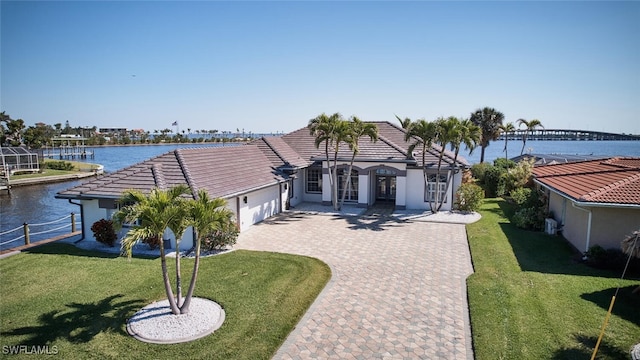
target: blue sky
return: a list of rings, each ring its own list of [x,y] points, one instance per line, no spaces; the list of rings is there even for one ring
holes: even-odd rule
[[[489,105],[504,113],[507,121],[538,118],[547,128],[572,128],[640,134],[640,2],[210,2],[99,2],[23,2],[1,1],[0,110],[31,125],[39,121],[49,124],[69,122],[73,126],[144,128],[150,131],[168,128],[177,120],[181,130],[233,130],[239,128],[256,133],[290,131],[306,126],[308,120],[323,112],[357,116],[363,120],[396,122],[394,115],[431,120],[439,116],[467,117],[475,109]]]

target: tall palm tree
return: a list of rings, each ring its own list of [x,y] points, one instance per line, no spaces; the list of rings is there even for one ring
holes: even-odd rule
[[[195,258],[192,276],[188,290],[180,310],[182,314],[188,313],[190,304],[195,287],[199,268],[201,247],[202,238],[213,232],[226,229],[230,226],[234,226],[233,221],[233,212],[226,207],[226,200],[219,198],[211,199],[205,190],[199,190],[196,194],[196,199],[192,201],[189,210],[189,223],[195,231]]]
[[[515,126],[510,121],[509,123],[503,124],[499,126],[500,133],[501,132],[504,136],[505,141],[505,145],[503,151],[504,153],[505,151],[505,159],[508,159],[508,153],[507,149],[508,139],[508,134],[515,131]]]
[[[349,127],[350,133],[348,134],[347,143],[352,151],[352,156],[344,184],[343,191],[340,203],[340,208],[343,206],[348,188],[350,186],[351,176],[354,161],[356,156],[359,152],[359,140],[361,137],[368,136],[372,141],[376,142],[379,136],[377,124],[363,122],[355,116],[352,116],[349,123]]]
[[[486,147],[489,145],[490,141],[496,140],[499,136],[500,132],[499,127],[502,123],[504,119],[504,114],[490,107],[486,107],[482,109],[478,109],[471,114],[470,120],[475,124],[481,128],[482,134],[480,145],[481,145],[481,155],[480,162],[484,162],[484,156]]]
[[[428,175],[426,167],[426,155],[427,149],[430,149],[437,136],[437,125],[433,122],[429,122],[424,119],[419,119],[409,124],[406,130],[405,137],[405,141],[414,141],[409,145],[407,157],[409,158],[413,158],[413,153],[416,148],[421,147],[421,165],[423,172],[423,176],[425,187],[426,189],[428,186]]]
[[[517,120],[518,125],[525,125],[525,130],[523,133],[523,145],[520,156],[521,155],[522,155],[524,151],[526,144],[527,136],[530,131],[533,135],[533,131],[538,127],[545,128],[543,127],[541,122],[537,119],[533,119],[529,121],[526,120],[521,118]]]
[[[130,190],[125,192],[120,199],[120,203],[125,205],[114,215],[115,223],[120,227],[125,223],[132,223],[137,222],[129,231],[121,241],[122,252],[131,257],[132,249],[135,244],[144,239],[154,238],[160,240],[160,253],[162,274],[165,290],[172,313],[176,315],[180,314],[180,310],[174,296],[168,273],[163,238],[164,231],[171,225],[187,214],[182,196],[189,193],[189,188],[183,184],[178,186],[165,190],[154,188],[148,195],[136,190]]]
[[[310,120],[307,126],[310,132],[315,138],[315,147],[318,149],[323,142],[325,146],[325,156],[329,169],[329,176],[330,188],[332,196],[332,204],[335,210],[338,206],[337,199],[336,172],[337,172],[336,166],[337,158],[333,159],[335,165],[332,172],[331,162],[329,155],[329,147],[334,146],[337,156],[338,147],[336,143],[336,137],[338,124],[344,121],[341,114],[335,113],[329,116],[322,112],[322,114],[313,119]]]

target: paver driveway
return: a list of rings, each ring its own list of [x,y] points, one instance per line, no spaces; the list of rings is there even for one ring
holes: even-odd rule
[[[330,265],[333,278],[276,354],[276,359],[369,359],[373,358],[406,359],[473,359],[466,296],[465,278],[473,272],[464,225],[422,222],[404,222],[392,217],[345,217],[287,213],[254,226],[240,235],[235,248],[291,253],[315,257]]]

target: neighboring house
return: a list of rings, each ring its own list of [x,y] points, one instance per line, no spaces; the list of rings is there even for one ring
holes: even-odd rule
[[[620,242],[628,235],[640,228],[640,158],[620,158],[616,157],[603,160],[595,160],[535,167],[533,170],[534,182],[544,189],[548,197],[548,206],[564,237],[581,252],[585,252],[594,245],[599,245],[604,248],[620,248]]]
[[[240,231],[302,202],[330,203],[329,167],[324,155],[324,144],[316,149],[315,140],[306,127],[279,137],[263,137],[241,146],[181,149],[170,152],[58,193],[57,198],[80,201],[84,235],[92,237],[90,227],[97,220],[111,217],[118,207],[117,201],[125,190],[134,189],[147,192],[155,187],[164,188],[186,183],[192,190],[206,189],[212,197],[220,197],[228,200],[228,207],[235,213]],[[376,143],[362,137],[359,145],[360,151],[355,160],[345,202],[361,207],[368,207],[377,202],[390,202],[398,209],[429,209],[429,200],[436,196],[445,198],[442,210],[451,210],[455,192],[462,181],[462,170],[470,166],[460,155],[454,165],[452,152],[447,151],[443,159],[441,180],[436,190],[436,173],[438,149],[436,145],[426,153],[426,166],[429,171],[429,185],[425,186],[420,153],[408,154],[409,142],[405,142],[405,130],[387,122],[375,122],[379,130],[379,139]],[[338,156],[338,176],[340,195],[352,154],[347,144],[341,144]],[[193,245],[193,235],[188,231],[182,239],[181,248],[188,249]],[[448,171],[454,172],[452,185],[446,190],[446,179]],[[164,238],[170,238],[175,246],[173,235],[168,230]],[[330,159],[334,155],[330,149]]]
[[[584,155],[560,154],[540,154],[532,153],[530,154],[525,154],[516,156],[509,159],[517,163],[521,161],[531,159],[535,159],[534,166],[549,165],[582,161],[593,160],[598,160],[610,158],[610,156]]]

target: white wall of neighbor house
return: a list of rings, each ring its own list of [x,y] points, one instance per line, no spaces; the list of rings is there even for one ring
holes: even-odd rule
[[[587,239],[588,217],[589,217],[587,207],[583,210],[571,206],[570,202],[567,202],[565,214],[565,222],[562,228],[562,236],[579,251],[583,252],[587,251]],[[550,199],[553,199],[556,204],[562,201],[561,197],[552,193]],[[594,245],[591,240],[589,247]],[[557,208],[559,206],[554,204],[553,208]],[[559,216],[555,213],[554,211],[554,216]],[[592,216],[592,224],[593,222],[593,214]]]

